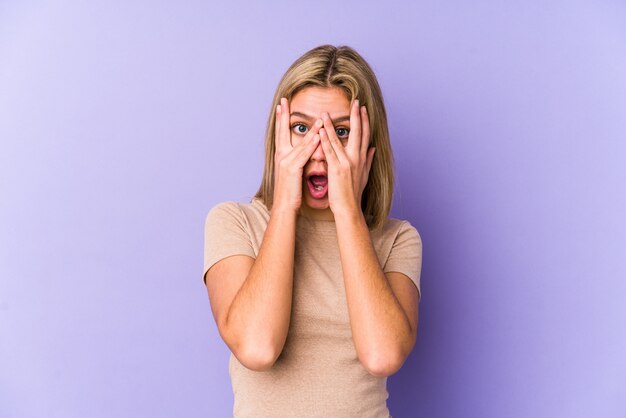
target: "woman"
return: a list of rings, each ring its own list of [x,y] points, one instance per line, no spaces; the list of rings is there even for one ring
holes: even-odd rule
[[[259,190],[249,204],[227,202],[215,206],[207,216],[205,231],[205,280],[215,321],[221,336],[232,352],[229,368],[235,398],[234,413],[235,417],[388,417],[386,379],[402,366],[415,343],[418,322],[419,284],[421,265],[421,238],[410,222],[388,218],[393,190],[392,156],[382,95],[374,73],[361,56],[351,48],[324,45],[309,51],[293,63],[284,75],[276,91],[266,133],[265,173]]]

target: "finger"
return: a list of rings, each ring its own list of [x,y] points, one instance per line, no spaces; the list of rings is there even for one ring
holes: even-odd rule
[[[298,165],[298,167],[303,167],[308,162],[312,155],[315,151],[320,141],[320,134],[316,134],[311,137],[297,153],[294,153],[293,159],[293,163]]]
[[[376,149],[377,148],[373,147],[368,150],[366,170],[369,176],[369,174],[373,160],[373,159]]]
[[[281,106],[279,103],[276,107],[275,112],[275,131],[274,135],[275,139],[275,143],[276,151],[278,152],[282,152],[284,148],[284,144],[281,141],[282,137],[281,136]]]
[[[317,120],[309,130],[304,136],[302,140],[294,147],[292,152],[299,153],[300,149],[306,147],[309,142],[315,135],[319,133],[320,128],[323,126],[323,122],[321,120]]]
[[[366,163],[365,166],[365,170],[362,175],[362,180],[361,189],[363,190],[366,186],[368,182],[374,155],[376,149],[373,147],[368,150]]]
[[[341,162],[347,160],[347,155],[346,157],[344,147],[336,135],[335,129],[328,113],[324,112],[322,116],[322,119],[324,123],[324,131],[333,149],[337,159]]]
[[[290,110],[288,100],[285,98],[281,98],[281,142],[288,148],[292,147],[291,139],[290,118]]]
[[[289,158],[292,162],[300,154],[302,150],[307,148],[311,146],[311,142],[316,135],[318,135],[319,131],[323,125],[322,121],[318,119],[296,146],[291,149],[286,158]],[[313,152],[315,149],[313,147]],[[317,140],[319,141],[319,137]]]
[[[369,118],[366,107],[362,106],[360,110],[361,112],[361,124],[362,130],[361,139],[361,153],[363,156],[367,155],[368,150],[370,143],[370,129]]]
[[[319,135],[322,146],[328,164],[340,164],[336,153],[333,147],[327,134],[327,129],[320,129]]]
[[[321,119],[317,119],[316,121],[304,137],[304,142],[305,142],[314,136],[319,133],[319,131],[323,126],[323,122]]]
[[[348,153],[352,155],[357,155],[361,150],[361,123],[359,103],[358,99],[353,102],[351,109],[350,116],[350,130],[347,148],[348,148]]]

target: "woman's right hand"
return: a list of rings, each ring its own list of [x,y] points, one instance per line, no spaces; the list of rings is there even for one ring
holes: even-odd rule
[[[281,102],[276,109],[275,137],[274,176],[274,193],[273,208],[297,212],[302,204],[303,169],[320,142],[319,130],[323,125],[321,119],[316,121],[299,143],[293,146],[291,139],[290,112],[287,98],[281,98]]]

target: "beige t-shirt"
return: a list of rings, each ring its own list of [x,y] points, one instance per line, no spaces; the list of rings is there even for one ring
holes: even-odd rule
[[[284,348],[273,367],[267,371],[254,371],[245,367],[231,353],[229,367],[234,395],[234,417],[340,417],[385,418],[390,417],[386,402],[388,395],[386,387],[387,378],[376,377],[368,373],[359,361],[352,338],[335,225],[334,221],[315,221],[299,216],[297,220],[291,321]],[[207,215],[205,229],[204,273],[217,262],[232,255],[247,255],[256,259],[269,219],[269,211],[258,198],[247,204],[227,202],[216,205]],[[375,249],[384,272],[400,272],[411,278],[419,292],[422,248],[421,239],[417,231],[409,222],[390,218],[381,229],[370,233]]]

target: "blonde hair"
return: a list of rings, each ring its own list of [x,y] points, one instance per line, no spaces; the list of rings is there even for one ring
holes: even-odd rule
[[[283,96],[289,100],[298,92],[307,87],[337,87],[343,90],[351,102],[357,98],[361,105],[366,106],[370,125],[370,147],[377,147],[372,163],[367,184],[363,192],[361,206],[369,229],[375,229],[383,225],[389,214],[392,202],[394,181],[393,166],[393,157],[390,143],[386,113],[381,90],[375,75],[368,63],[353,49],[347,46],[339,46],[323,45],[310,50],[295,61],[286,72],[280,81],[273,99],[265,136],[265,163],[263,177],[260,187],[254,198],[260,199],[271,211],[274,194],[275,117],[275,109]]]

